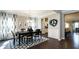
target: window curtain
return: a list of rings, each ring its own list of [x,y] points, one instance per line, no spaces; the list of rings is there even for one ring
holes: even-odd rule
[[[14,15],[5,13],[0,13],[0,40],[4,40],[9,39],[13,37],[11,31],[15,32],[14,31],[14,18],[15,20]]]

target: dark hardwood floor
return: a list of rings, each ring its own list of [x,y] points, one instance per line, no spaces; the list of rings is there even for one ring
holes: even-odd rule
[[[67,38],[66,36],[65,40],[57,41],[59,40],[55,39],[49,38],[49,40],[40,44],[37,45],[30,48],[28,49],[79,49],[79,33],[71,33]]]
[[[58,49],[65,48],[64,41],[64,40],[59,41],[56,39],[49,38],[49,40],[45,42],[39,44],[28,49]]]
[[[70,36],[65,39],[65,48],[73,49],[76,48],[74,49],[79,49],[79,33],[71,33]]]
[[[79,33],[70,33],[68,37],[66,37],[66,39],[59,41],[56,39],[52,38],[48,38],[49,40],[34,46],[27,49],[79,49]],[[5,49],[9,49],[14,48],[12,44],[13,40],[9,40],[5,41],[0,41],[0,47],[1,49],[5,47]],[[46,37],[46,36],[45,35],[45,37]]]

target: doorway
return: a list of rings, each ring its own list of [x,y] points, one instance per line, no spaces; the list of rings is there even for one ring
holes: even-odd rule
[[[74,13],[66,14],[65,15],[65,35],[66,33],[65,37],[68,37],[69,35],[69,33],[79,33],[79,12]]]
[[[42,34],[47,37],[48,37],[48,18],[43,18],[42,17],[41,22]]]
[[[65,35],[66,45],[65,43],[67,49],[68,48],[79,48],[79,12],[77,12],[73,13],[65,14]]]

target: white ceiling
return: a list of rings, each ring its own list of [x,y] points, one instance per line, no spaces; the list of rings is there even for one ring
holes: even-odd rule
[[[42,17],[53,14],[54,13],[56,13],[52,10],[2,10],[2,11],[10,13],[19,15],[24,16],[37,17]]]
[[[76,12],[79,12],[79,10],[62,10],[63,15],[64,14],[68,14]]]
[[[53,14],[57,12],[57,13],[62,12],[64,14],[72,13],[73,12],[77,12],[79,10],[1,10],[1,11],[13,14],[16,14],[22,16],[35,17],[45,17]]]
[[[75,13],[67,14],[65,16],[65,21],[70,22],[75,21],[79,21],[79,12]]]

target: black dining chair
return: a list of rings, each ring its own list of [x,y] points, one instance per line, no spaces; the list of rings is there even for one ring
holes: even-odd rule
[[[12,30],[11,32],[14,40],[13,41],[14,49],[15,47],[16,36],[14,32]]]
[[[16,44],[19,44],[19,37],[18,34],[17,34],[12,31],[11,32],[14,40],[13,41],[14,49],[16,46]],[[23,42],[23,36],[20,37],[21,39],[20,43],[21,42]]]
[[[42,33],[40,29],[36,29],[34,35],[35,40],[38,41],[39,39],[39,42],[42,38]]]
[[[26,37],[27,40],[26,41],[27,45],[32,44],[33,44],[33,32],[31,31],[29,31]]]

